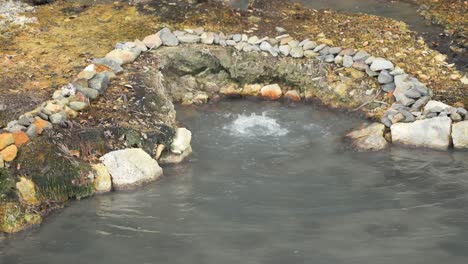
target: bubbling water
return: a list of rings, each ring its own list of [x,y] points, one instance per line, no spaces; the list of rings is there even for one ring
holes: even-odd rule
[[[278,123],[276,119],[267,116],[267,112],[262,112],[261,116],[254,113],[252,113],[249,115],[243,114],[237,115],[237,118],[230,123],[224,126],[224,129],[228,131],[232,136],[247,137],[270,136],[284,136],[289,133],[288,129],[284,128]]]

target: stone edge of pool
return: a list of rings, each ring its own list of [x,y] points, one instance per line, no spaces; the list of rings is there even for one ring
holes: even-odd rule
[[[202,28],[198,28],[172,31],[165,27],[155,34],[147,36],[141,41],[117,43],[116,47],[103,58],[94,59],[91,64],[84,68],[73,81],[55,92],[52,98],[31,111],[23,114],[16,120],[11,121],[0,135],[0,170],[4,171],[17,156],[19,148],[44,132],[60,125],[76,116],[90,106],[90,101],[95,100],[106,92],[110,80],[123,71],[122,65],[134,62],[142,53],[157,49],[162,46],[174,47],[179,45],[200,43],[206,45],[216,45],[233,48],[243,52],[260,52],[275,57],[289,57],[300,60],[309,59],[366,72],[369,77],[376,78],[382,91],[395,100],[382,117],[381,122],[376,122],[349,133],[345,136],[351,140],[354,148],[359,151],[377,151],[386,148],[390,142],[404,145],[445,150],[452,146],[456,149],[468,149],[468,114],[464,108],[456,108],[438,101],[431,100],[432,91],[417,79],[384,58],[375,58],[363,50],[358,51],[335,46],[325,38],[314,40],[307,39],[299,41],[285,33],[284,29],[277,27],[277,32],[282,35],[273,38],[233,34],[227,35],[223,33],[207,32]],[[162,175],[162,170],[157,162],[171,164],[182,162],[192,151],[190,145],[191,133],[187,128],[179,127],[169,145],[158,144],[154,158],[141,149],[131,148],[112,151],[102,156],[99,163],[93,164],[94,178],[93,188],[95,193],[104,193],[113,190],[122,190],[131,189],[139,185],[156,180]],[[249,95],[270,100],[278,100],[301,101],[311,99],[295,90],[284,91],[277,83],[262,86],[257,84],[249,87]],[[12,204],[4,203],[0,209],[0,231],[10,233],[20,231],[26,227],[40,222],[40,216],[36,214],[23,215],[25,225],[10,229],[8,224],[21,210]],[[15,184],[21,200],[30,206],[37,206],[34,183],[25,177],[20,177],[20,181]],[[221,89],[220,94],[231,97],[245,95],[241,89]],[[190,100],[205,103],[210,99],[204,94],[201,98],[193,98]],[[386,101],[374,101],[368,102],[387,105]]]

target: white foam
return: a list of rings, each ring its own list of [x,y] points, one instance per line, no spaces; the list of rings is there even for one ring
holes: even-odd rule
[[[273,118],[266,116],[266,112],[263,112],[261,116],[254,113],[247,115],[243,114],[238,116],[234,121],[224,127],[224,129],[228,130],[232,135],[245,137],[246,136],[250,137],[261,136],[284,136],[290,132],[285,128],[281,127],[281,125]]]

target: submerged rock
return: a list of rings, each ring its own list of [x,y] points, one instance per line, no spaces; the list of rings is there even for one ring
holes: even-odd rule
[[[171,152],[165,152],[161,157],[159,161],[161,165],[162,164],[169,165],[174,164],[178,164],[185,160],[192,152],[192,149],[190,145],[189,147],[180,154],[176,154]]]
[[[133,149],[124,149],[110,152],[100,158],[100,159],[106,167],[112,178],[113,187],[117,190],[125,190],[132,189],[139,186],[156,180],[162,176],[163,172],[157,161],[151,158],[144,150],[135,148]]]
[[[453,144],[455,149],[468,149],[468,121],[462,121],[464,122],[459,122],[452,125],[452,132]]]
[[[417,147],[423,147],[446,150],[450,146],[451,128],[452,120],[448,117],[436,117],[431,119],[419,120],[412,123],[398,123],[391,126],[392,141],[397,144],[400,144]]]
[[[385,126],[380,123],[373,123],[358,130],[353,131],[347,134],[346,137],[352,140],[352,145],[355,150],[360,151],[378,151],[384,149],[388,146],[388,142],[385,140],[384,135]]]

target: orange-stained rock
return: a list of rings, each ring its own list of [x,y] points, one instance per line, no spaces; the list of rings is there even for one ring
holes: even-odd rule
[[[0,151],[0,154],[5,162],[9,162],[14,160],[16,157],[18,152],[18,148],[14,145],[11,145]]]
[[[34,124],[36,128],[37,134],[42,134],[43,130],[51,128],[51,123],[42,119],[34,119],[36,120],[32,123]]]
[[[272,100],[276,100],[280,98],[282,94],[282,92],[280,86],[277,84],[272,84],[262,87],[262,88],[260,92],[262,96]]]
[[[14,144],[14,138],[12,134],[10,133],[3,133],[1,134],[0,135],[0,150],[1,150],[10,145]]]
[[[28,135],[24,132],[16,132],[14,133],[13,134],[14,140],[14,144],[18,147],[20,147],[25,144],[29,142],[30,140]]]
[[[111,67],[110,69],[108,66],[101,64],[94,64],[95,66],[95,71],[98,73],[106,72],[107,71],[111,71]]]
[[[287,92],[285,92],[287,93],[283,96],[287,99],[291,101],[292,101],[296,102],[301,101],[301,97],[299,93],[297,91],[293,90]]]

